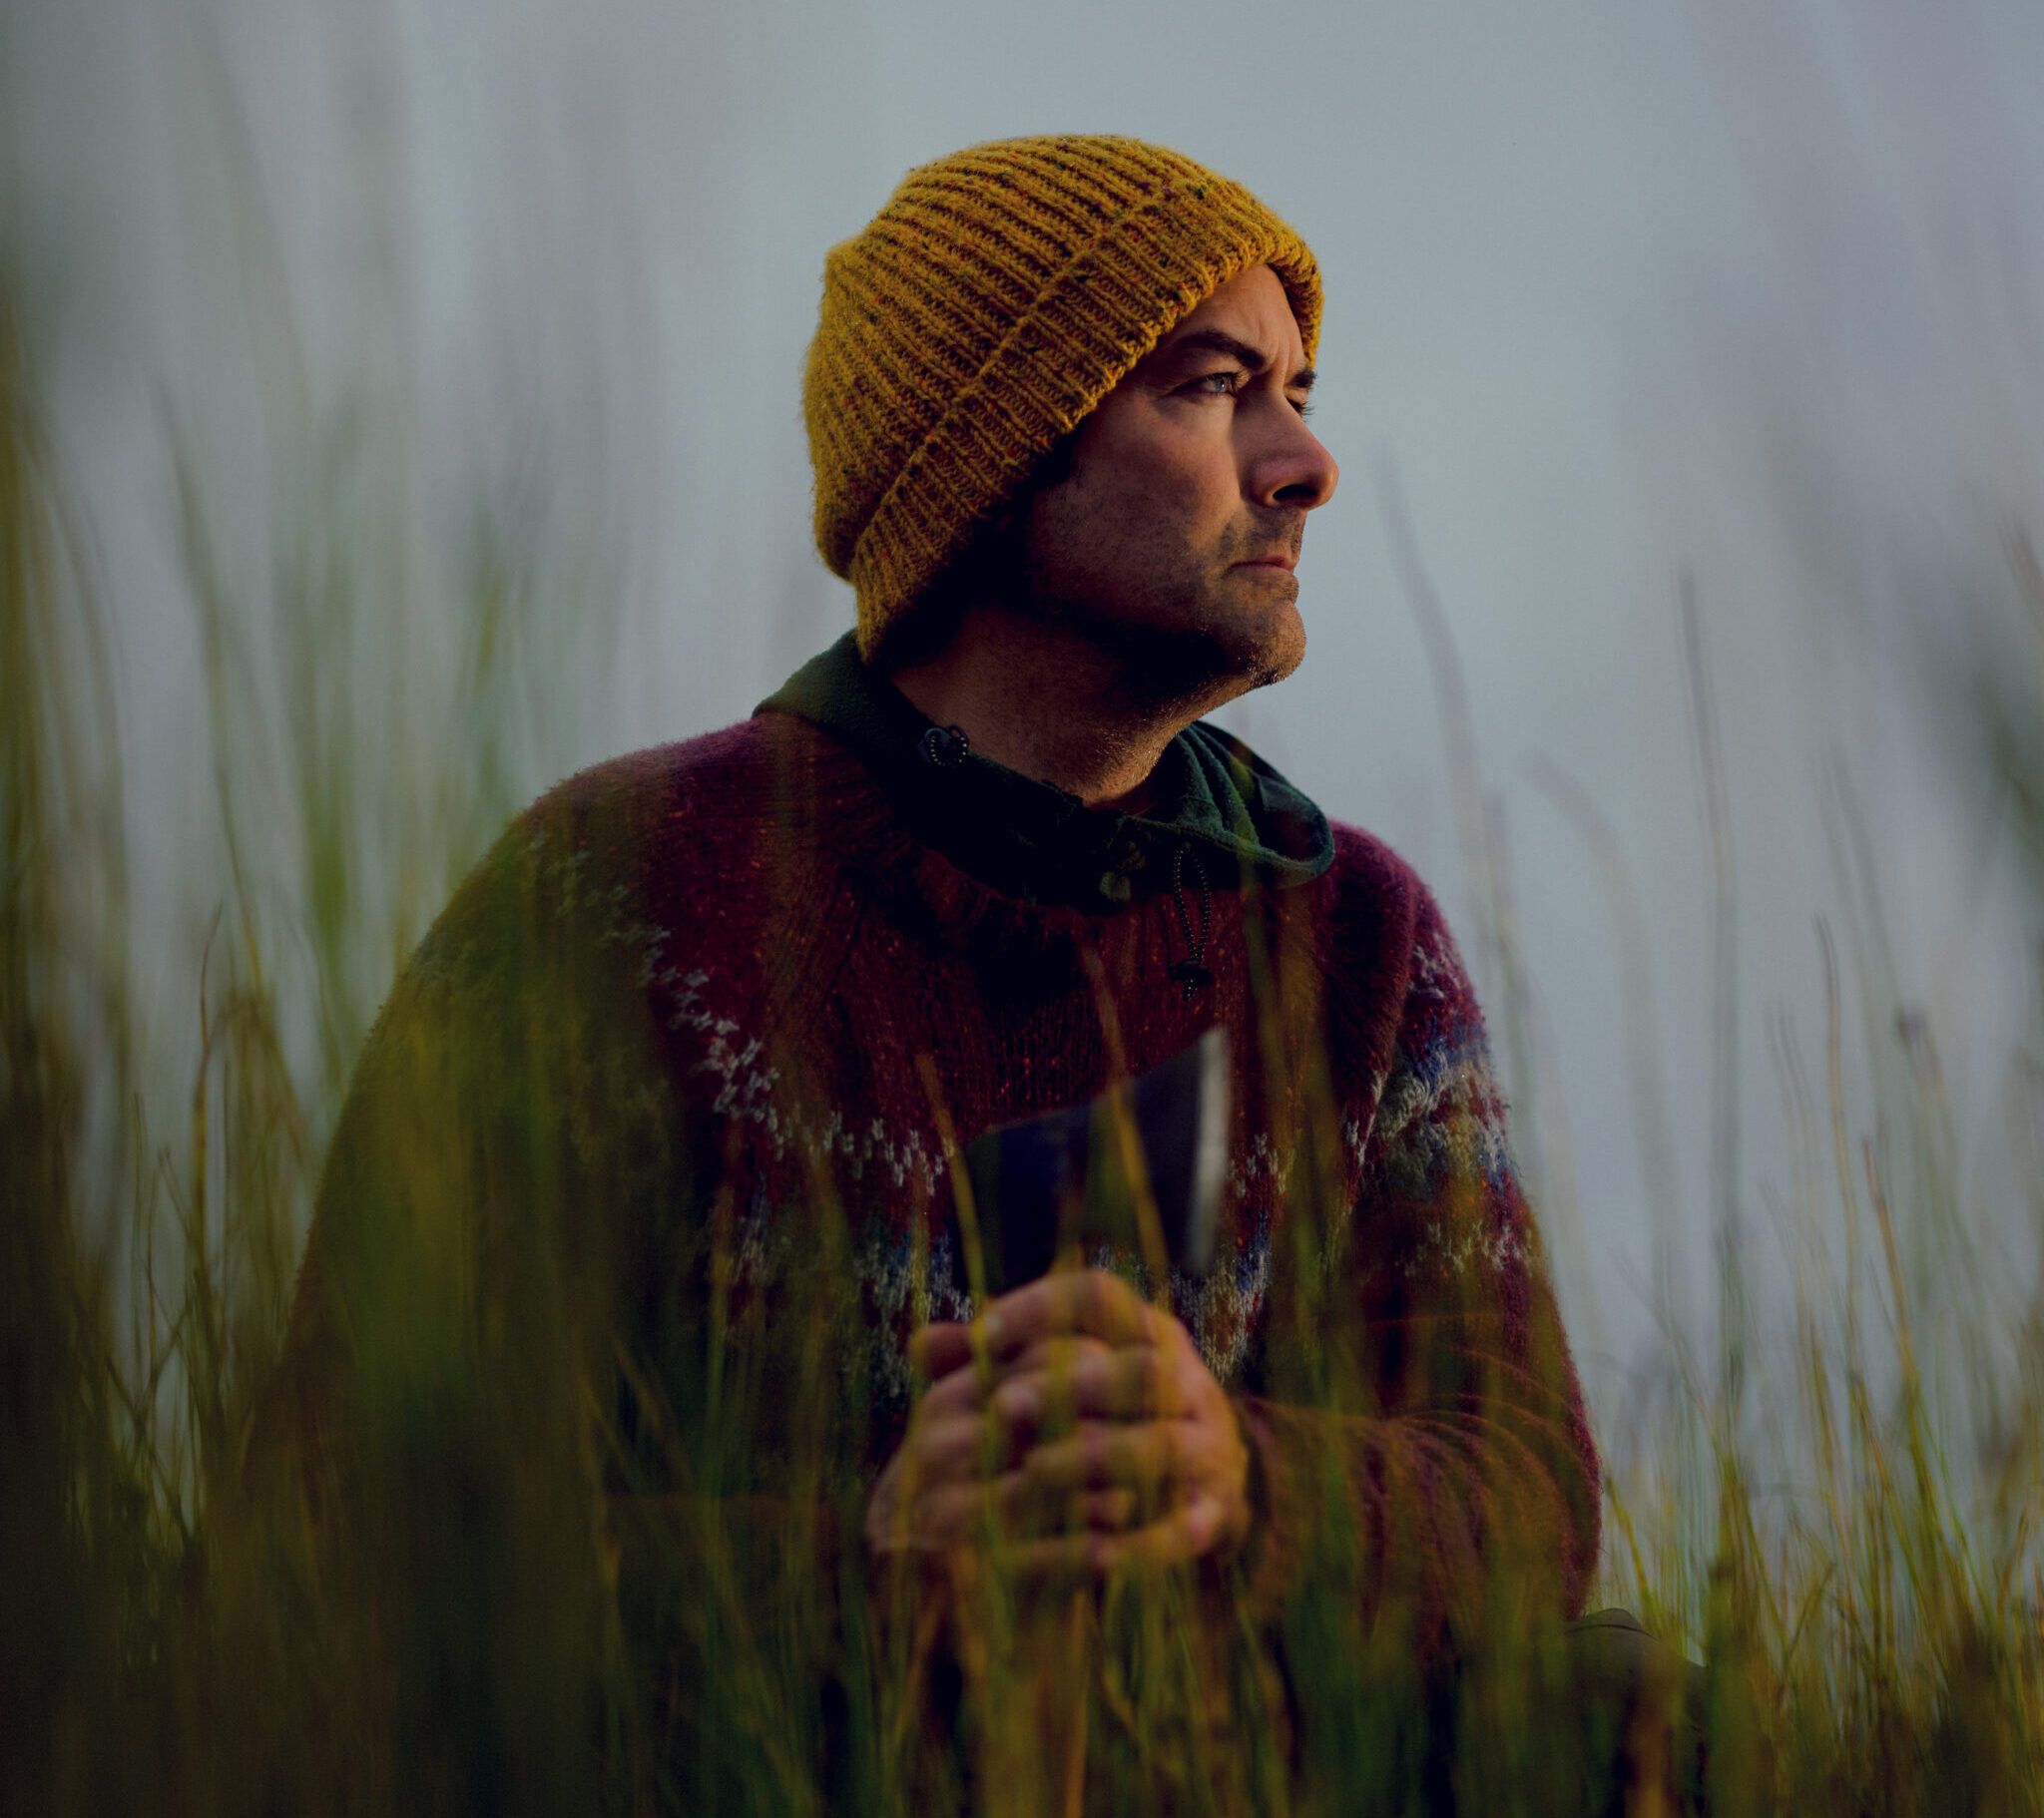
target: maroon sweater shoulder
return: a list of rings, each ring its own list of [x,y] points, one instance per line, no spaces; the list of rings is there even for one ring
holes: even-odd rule
[[[885,827],[891,818],[882,795],[859,759],[821,730],[788,714],[763,713],[718,730],[630,753],[580,771],[534,805],[533,815],[557,819],[579,843],[622,836],[643,867],[642,882],[668,905],[683,910],[768,875],[784,883],[792,869],[818,858],[833,859]]]
[[[825,740],[790,741],[781,730],[792,723],[776,716],[759,716],[685,739],[666,742],[608,759],[575,773],[539,799],[528,812],[540,818],[562,817],[578,831],[621,814],[639,821],[650,831],[655,823],[682,816],[707,837],[753,837],[771,819],[776,781],[824,756]]]
[[[528,811],[529,822],[552,833],[598,873],[675,954],[700,953],[743,972],[788,958],[819,933],[846,843],[887,819],[878,791],[857,759],[819,730],[783,714],[762,714],[711,732],[646,748],[588,767],[554,788]]]

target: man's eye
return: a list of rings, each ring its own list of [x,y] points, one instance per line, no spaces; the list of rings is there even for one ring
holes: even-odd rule
[[[1224,370],[1201,375],[1190,383],[1186,388],[1200,394],[1213,396],[1232,395],[1239,389],[1242,376],[1238,371]]]

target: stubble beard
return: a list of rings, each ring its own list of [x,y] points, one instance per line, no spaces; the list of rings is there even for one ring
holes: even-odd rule
[[[1297,577],[1280,569],[1243,569],[1230,551],[1250,548],[1246,539],[1232,539],[1214,563],[1201,569],[1167,561],[1144,567],[1144,583],[1106,600],[1060,584],[1059,563],[1032,558],[1026,565],[1027,611],[1073,633],[1111,658],[1122,694],[1131,710],[1152,714],[1200,714],[1246,692],[1282,681],[1296,670],[1304,656],[1305,634],[1296,609]],[[1271,541],[1265,538],[1257,552],[1270,553]]]

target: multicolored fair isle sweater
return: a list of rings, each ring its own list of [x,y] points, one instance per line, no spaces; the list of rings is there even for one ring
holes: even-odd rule
[[[978,757],[860,666],[847,638],[738,726],[587,771],[529,810],[429,934],[368,1044],[330,1158],[296,1312],[303,1379],[334,1383],[419,1367],[369,1358],[450,1296],[508,1330],[555,1331],[528,1284],[549,1271],[583,1281],[629,1377],[609,1468],[619,1497],[689,1491],[774,1503],[870,1482],[903,1435],[914,1388],[904,1346],[917,1322],[970,1309],[946,1231],[952,1186],[930,1077],[960,1143],[988,1127],[1077,1103],[1225,1026],[1237,1070],[1219,1260],[1205,1280],[1173,1279],[1167,1291],[1251,1439],[1256,1532],[1239,1566],[1274,1608],[1328,1524],[1351,1524],[1358,1595],[1448,1616],[1483,1599],[1509,1552],[1553,1614],[1578,1613],[1599,1545],[1598,1466],[1534,1224],[1516,1180],[1478,1009],[1437,905],[1413,872],[1374,838],[1325,817],[1238,741],[1196,724],[1170,747],[1142,813],[1102,812]],[[1137,1258],[1095,1256],[1141,1282]]]

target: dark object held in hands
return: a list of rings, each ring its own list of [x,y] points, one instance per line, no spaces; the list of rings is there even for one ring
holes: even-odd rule
[[[1209,1270],[1228,1155],[1230,1069],[1227,1032],[1217,1026],[1167,1062],[1083,1104],[989,1130],[966,1148],[989,1294],[1003,1294],[1043,1274],[1061,1257],[1083,1265],[1102,1242],[1132,1258],[1148,1258],[1141,1217],[1142,1196],[1126,1162],[1126,1129],[1133,1125],[1165,1253],[1173,1269],[1201,1279]],[[967,1252],[954,1208],[951,1239],[964,1276]]]

